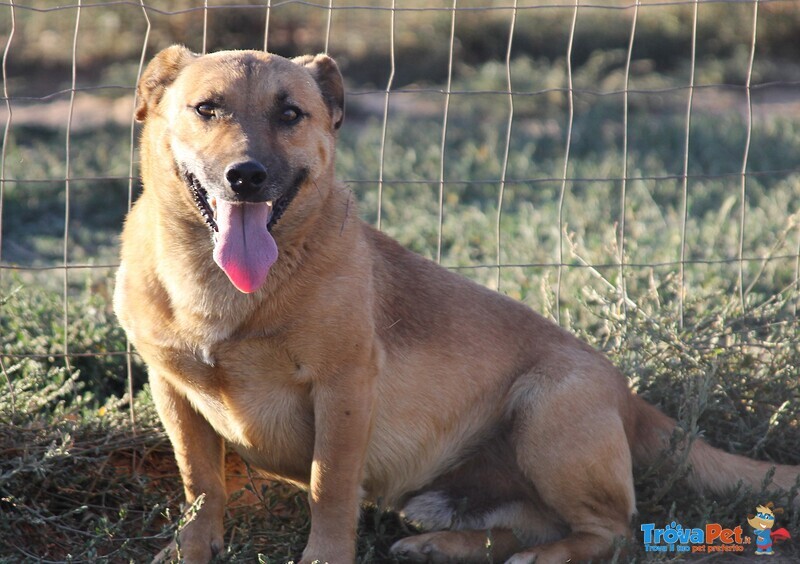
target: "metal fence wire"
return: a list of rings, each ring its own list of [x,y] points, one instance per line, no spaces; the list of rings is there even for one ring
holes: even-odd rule
[[[228,48],[266,49],[287,56],[323,51],[338,59],[348,86],[348,115],[340,144],[339,177],[360,197],[363,217],[434,260],[545,310],[563,324],[589,281],[615,288],[623,311],[646,289],[644,279],[672,280],[681,317],[693,294],[731,293],[741,306],[797,291],[800,272],[800,165],[800,72],[796,34],[800,27],[796,0],[451,0],[360,0],[235,2],[137,1],[59,2],[44,0],[23,3],[0,1],[0,40],[3,44],[0,175],[0,299],[18,286],[39,286],[60,299],[64,310],[58,324],[41,329],[60,345],[47,352],[1,351],[2,366],[30,355],[61,359],[126,355],[131,383],[131,351],[88,348],[71,338],[76,295],[87,291],[108,305],[122,217],[139,192],[133,98],[144,64],[161,48],[178,41],[201,53]]]

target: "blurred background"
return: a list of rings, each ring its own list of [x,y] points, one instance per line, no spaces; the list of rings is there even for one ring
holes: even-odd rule
[[[796,314],[800,291],[800,1],[754,1],[515,0],[262,2],[163,0],[80,3],[0,1],[3,101],[0,107],[0,357],[0,452],[0,558],[135,558],[147,554],[173,533],[181,493],[148,394],[145,371],[114,319],[111,300],[122,220],[140,190],[132,99],[142,66],[160,49],[179,42],[198,52],[263,48],[286,57],[326,51],[338,61],[347,85],[347,110],[338,148],[338,175],[359,198],[362,216],[414,250],[531,306],[611,355],[638,391],[678,418],[690,437],[702,433],[720,447],[771,460],[800,464],[800,341]],[[257,530],[281,530],[285,536],[261,538],[250,529],[250,518],[232,514],[229,531],[249,531],[224,557],[284,561],[302,549],[304,504],[293,490],[261,490],[245,479],[252,499],[272,520]],[[744,519],[749,497],[718,500],[685,497],[679,468],[672,481],[639,483],[640,513],[655,520],[675,519],[673,504],[680,501],[685,521]],[[405,526],[377,511],[366,527],[359,559],[385,562],[385,547]],[[785,517],[797,529],[797,511]]]

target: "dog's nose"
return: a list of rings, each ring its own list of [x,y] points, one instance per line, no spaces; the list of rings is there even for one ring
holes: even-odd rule
[[[264,166],[256,161],[251,160],[229,165],[225,171],[225,177],[233,191],[242,196],[247,196],[252,195],[264,186],[267,179],[267,172]]]

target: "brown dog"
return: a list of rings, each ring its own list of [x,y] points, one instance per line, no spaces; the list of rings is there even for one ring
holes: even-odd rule
[[[493,559],[537,563],[596,558],[608,553],[616,537],[627,536],[634,511],[633,465],[651,462],[667,445],[676,423],[629,392],[624,377],[599,353],[519,303],[481,287],[406,250],[360,220],[349,191],[334,181],[334,151],[344,105],[342,78],[334,62],[324,55],[290,60],[260,52],[224,52],[200,57],[177,45],[161,52],[148,66],[139,84],[137,117],[144,122],[141,144],[144,190],[127,219],[114,305],[121,321],[148,366],[154,399],[175,451],[189,503],[205,493],[205,503],[179,536],[184,560],[203,563],[223,547],[223,514],[226,498],[223,464],[225,440],[256,468],[308,488],[313,523],[302,561],[353,562],[360,502],[379,498],[431,532],[397,542],[392,553],[414,561],[453,562],[485,561],[487,530],[491,531]],[[717,493],[741,480],[757,485],[772,465],[726,454],[697,440],[690,449],[691,482]],[[800,473],[799,467],[777,466],[774,482],[787,489]]]

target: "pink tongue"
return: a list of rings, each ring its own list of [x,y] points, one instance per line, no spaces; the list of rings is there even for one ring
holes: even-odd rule
[[[235,287],[243,293],[252,293],[259,289],[265,281],[271,266],[277,260],[278,250],[275,242],[266,227],[271,215],[271,206],[266,203],[233,203],[218,199],[215,219],[219,230],[216,240],[213,256],[215,261],[226,274]]]

